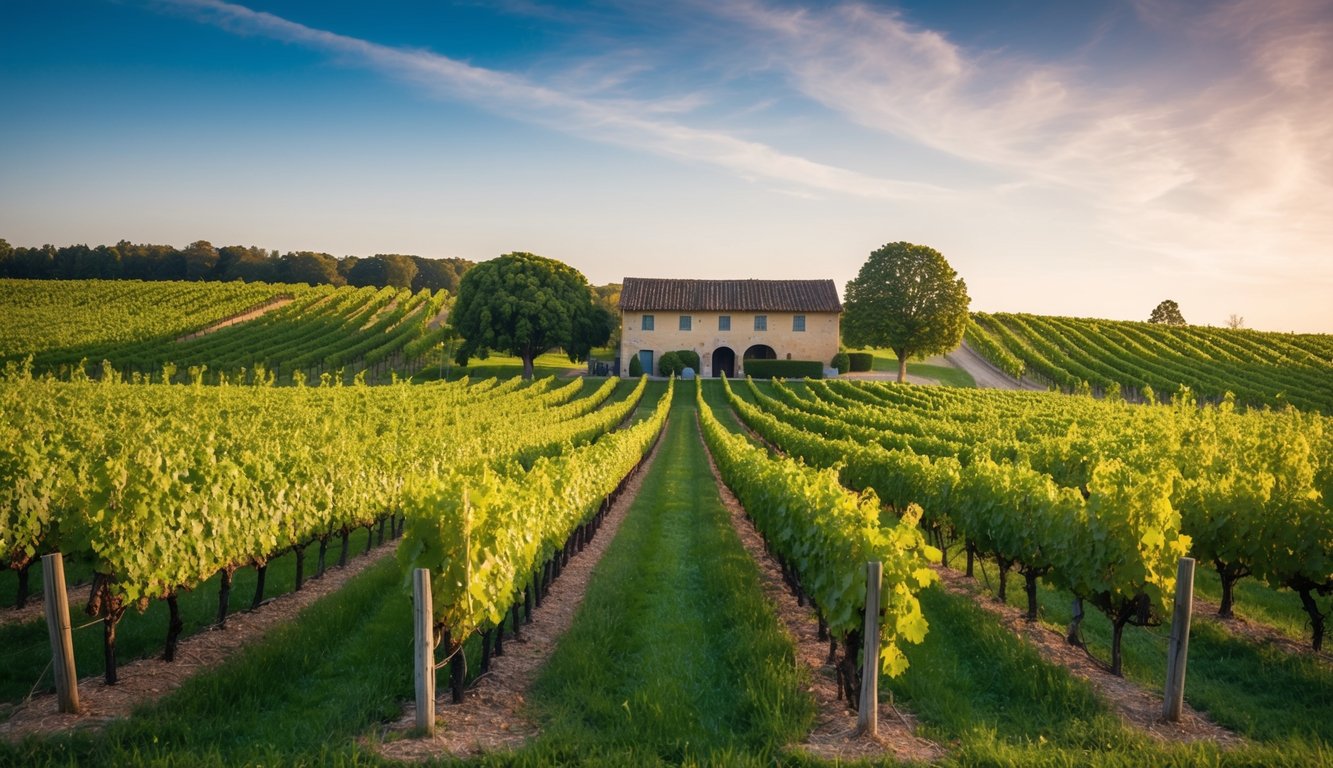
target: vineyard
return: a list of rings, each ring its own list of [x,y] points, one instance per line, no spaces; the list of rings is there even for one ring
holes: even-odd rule
[[[481,378],[368,386],[373,369],[408,370],[446,336],[447,296],[409,291],[229,283],[3,283],[0,395],[0,765],[395,764],[401,759],[485,765],[845,764],[1046,765],[1327,765],[1333,740],[1333,676],[1324,623],[1333,606],[1333,439],[1326,339],[1003,315],[974,315],[968,344],[1011,373],[1102,397],[833,380],[793,382]],[[68,625],[87,713],[57,715],[41,557],[60,552],[70,591]],[[1167,639],[1180,556],[1198,560],[1184,722],[1161,722]],[[439,689],[435,735],[413,730],[413,576],[428,571],[427,661]],[[869,669],[883,674],[879,741],[854,734]],[[868,561],[883,569],[877,605],[866,603]]]
[[[739,415],[767,441],[815,466],[836,467],[848,487],[871,490],[901,513],[918,503],[925,511],[924,524],[943,550],[961,539],[970,562],[978,554],[996,560],[1001,600],[1010,568],[1023,576],[1029,618],[1037,619],[1036,587],[1041,578],[1102,610],[1114,624],[1111,670],[1121,673],[1120,638],[1127,623],[1149,624],[1168,607],[1176,558],[1188,554],[1216,568],[1222,587],[1221,614],[1231,615],[1235,582],[1251,574],[1275,589],[1290,589],[1310,618],[1312,648],[1321,649],[1327,608],[1316,599],[1333,591],[1333,466],[1328,459],[1333,440],[1328,418],[1293,411],[1237,413],[1230,405],[1202,409],[1182,398],[1170,407],[1145,408],[1110,402],[1033,393],[927,389],[831,382],[807,382],[805,398],[778,382],[771,397],[750,384],[751,405],[727,390]]]
[[[1280,407],[1288,403],[1302,409],[1333,413],[1333,340],[1325,334],[1288,334],[1195,326],[1170,326],[1151,323],[975,312],[964,336],[969,346],[1007,374],[1071,393],[1083,391],[1153,401],[1167,401],[1183,386],[1207,401],[1218,402],[1229,392],[1243,405]]]
[[[447,293],[388,288],[363,288],[252,283],[218,283],[0,280],[0,304],[9,312],[0,334],[0,362],[22,364],[29,355],[35,373],[51,372],[66,378],[86,366],[97,376],[104,362],[126,379],[186,381],[207,376],[208,382],[272,377],[284,384],[296,377],[315,380],[326,374],[349,380],[358,374],[384,378],[389,370],[413,372],[440,359],[436,346],[448,338],[443,314],[449,301]]]

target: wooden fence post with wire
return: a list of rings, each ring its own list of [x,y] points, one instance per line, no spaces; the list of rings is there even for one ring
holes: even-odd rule
[[[1192,603],[1195,560],[1191,558],[1181,557],[1178,564],[1174,612],[1167,657],[1167,676],[1165,685],[1163,715],[1164,719],[1171,722],[1179,722],[1183,709],[1184,687],[1190,627],[1192,616]]]
[[[42,556],[44,607],[52,651],[52,660],[59,712],[77,714],[79,710],[78,681],[72,645],[72,634],[62,555],[58,552]]]
[[[864,613],[863,670],[861,682],[861,698],[859,712],[858,731],[872,737],[878,736],[878,694],[880,611],[880,594],[882,579],[882,564],[876,560],[867,563],[866,603]]]
[[[435,678],[436,674],[432,595],[429,569],[418,568],[413,571],[413,605],[415,686],[416,706],[416,728],[425,735],[433,735],[435,726]]]

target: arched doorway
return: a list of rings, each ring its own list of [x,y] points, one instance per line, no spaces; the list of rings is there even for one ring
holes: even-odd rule
[[[743,359],[747,360],[752,359],[771,360],[777,358],[775,350],[768,345],[758,344],[752,346],[744,352]]]
[[[712,375],[717,378],[724,372],[729,379],[735,379],[735,352],[728,347],[719,347],[712,353]]]

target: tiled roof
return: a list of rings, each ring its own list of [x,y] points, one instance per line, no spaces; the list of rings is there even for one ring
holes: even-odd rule
[[[619,305],[622,311],[706,311],[841,312],[842,308],[833,280],[712,280],[637,278],[625,277],[623,282]]]

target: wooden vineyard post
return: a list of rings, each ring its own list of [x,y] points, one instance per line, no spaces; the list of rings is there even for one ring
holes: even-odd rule
[[[435,726],[435,664],[432,596],[429,569],[418,568],[413,571],[413,598],[414,651],[416,714],[416,728],[426,735],[433,735]]]
[[[72,646],[72,636],[62,554],[58,552],[42,556],[44,606],[52,651],[53,665],[59,712],[78,714],[79,702],[75,661]]]
[[[867,562],[867,575],[863,651],[863,667],[858,725],[859,732],[873,737],[877,737],[878,713],[878,674],[879,670],[880,590],[882,578],[882,563],[875,561]]]
[[[1194,573],[1196,561],[1192,558],[1183,557],[1179,559],[1172,627],[1168,643],[1167,668],[1163,714],[1164,719],[1171,722],[1178,722],[1182,714],[1190,628],[1192,616],[1192,604]]]

